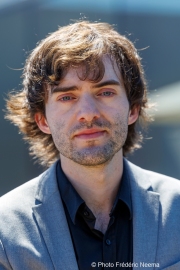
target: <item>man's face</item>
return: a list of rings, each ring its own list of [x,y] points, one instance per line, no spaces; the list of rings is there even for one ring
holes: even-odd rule
[[[138,116],[138,112],[135,118],[129,109],[129,105],[121,76],[117,66],[113,66],[108,57],[103,60],[105,67],[105,74],[101,81],[97,83],[91,82],[87,80],[83,81],[79,79],[79,75],[83,72],[83,68],[74,69],[70,69],[59,85],[52,88],[48,87],[49,95],[46,105],[46,118],[36,116],[37,123],[41,130],[47,133],[51,133],[55,144],[60,153],[61,158],[65,157],[79,164],[89,166],[96,166],[110,161],[117,152],[121,151],[127,136],[128,125],[134,122]]]

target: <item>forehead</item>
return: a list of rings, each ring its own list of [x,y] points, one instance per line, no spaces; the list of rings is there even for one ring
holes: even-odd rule
[[[102,59],[102,63],[104,67],[104,71],[103,69],[102,77],[101,75],[98,80],[94,79],[94,78],[98,77],[96,75],[99,71],[99,65],[97,68],[88,70],[87,69],[86,65],[84,65],[74,68],[73,67],[69,68],[67,72],[60,83],[69,82],[76,80],[96,82],[98,82],[111,79],[117,80],[121,82],[122,82],[122,78],[121,73],[115,61],[110,59],[110,57],[108,56],[104,56]]]

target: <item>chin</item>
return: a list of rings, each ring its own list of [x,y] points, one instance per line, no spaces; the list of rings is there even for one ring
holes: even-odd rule
[[[117,151],[99,151],[99,149],[94,149],[94,151],[88,151],[87,149],[84,151],[76,152],[75,151],[71,157],[69,157],[69,158],[74,161],[74,162],[84,166],[97,166],[104,165],[110,162],[118,151],[120,150],[118,148]]]

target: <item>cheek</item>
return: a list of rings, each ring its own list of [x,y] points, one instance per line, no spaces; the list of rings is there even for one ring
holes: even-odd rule
[[[124,109],[129,111],[130,105],[128,100],[126,94],[124,94],[122,100],[121,98],[121,102],[119,103],[121,103],[121,107],[124,108]]]
[[[129,103],[127,99],[128,98],[125,98],[123,99],[116,100],[116,102],[110,106],[106,107],[104,111],[105,111],[106,115],[112,116],[114,115],[117,119],[117,114],[119,118],[120,116],[120,119],[127,118],[128,118],[129,112]]]
[[[121,115],[125,117],[124,118],[128,121],[129,113],[130,108],[129,103],[126,97],[122,100],[121,99],[120,107],[119,105],[119,110]]]
[[[65,136],[69,132],[69,128],[73,125],[73,121],[71,121],[71,119],[69,115],[69,113],[64,113],[63,111],[56,108],[52,108],[49,106],[46,111],[46,116],[48,124],[49,127],[52,134],[52,136],[56,137],[63,136],[61,135]]]

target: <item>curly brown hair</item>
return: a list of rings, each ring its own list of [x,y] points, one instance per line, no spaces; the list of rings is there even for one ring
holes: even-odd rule
[[[45,115],[45,104],[47,100],[47,91],[45,85],[49,84],[53,86],[59,84],[62,79],[71,67],[75,68],[81,66],[85,67],[85,71],[82,80],[86,80],[91,73],[91,80],[95,82],[100,81],[103,77],[105,68],[102,59],[104,55],[108,55],[112,61],[116,63],[122,75],[130,107],[136,106],[140,106],[139,117],[146,122],[150,120],[146,112],[146,108],[148,108],[146,82],[144,76],[144,72],[140,60],[141,60],[132,42],[125,37],[116,32],[113,27],[106,23],[91,23],[87,21],[81,21],[70,25],[60,28],[39,43],[29,56],[24,67],[23,78],[23,89],[17,93],[10,93],[7,102],[7,109],[6,118],[18,126],[25,139],[29,144],[30,154],[37,158],[42,165],[49,166],[59,158],[59,153],[53,141],[51,134],[46,134],[41,131],[37,125],[35,119],[35,114],[39,112]],[[142,134],[136,130],[136,122],[128,126],[128,133],[126,141],[123,147],[123,154],[125,155],[135,149],[140,147],[140,143],[142,140]]]

